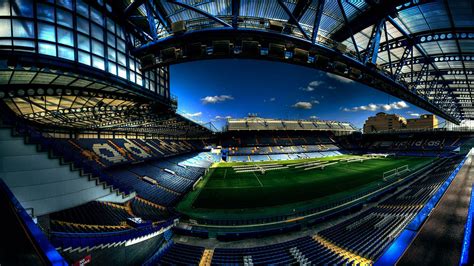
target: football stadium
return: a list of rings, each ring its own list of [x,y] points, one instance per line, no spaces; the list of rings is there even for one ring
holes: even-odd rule
[[[473,225],[474,213],[473,169],[474,121],[474,0],[0,0],[0,180],[1,232],[0,265],[387,265],[474,265]]]

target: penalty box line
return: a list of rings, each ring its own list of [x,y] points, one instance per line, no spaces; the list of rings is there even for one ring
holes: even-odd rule
[[[263,187],[263,185],[261,181],[260,181],[258,177],[253,170],[252,174],[253,173],[257,180],[260,184],[261,187]]]

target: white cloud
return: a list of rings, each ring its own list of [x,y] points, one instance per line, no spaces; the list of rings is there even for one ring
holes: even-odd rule
[[[331,78],[343,83],[353,83],[354,81],[350,79],[337,75],[327,72],[326,75]]]
[[[318,117],[314,115],[309,117],[311,119],[318,119]]]
[[[386,111],[389,111],[393,109],[404,109],[410,107],[404,101],[400,101],[398,102],[394,102],[390,104],[386,104],[382,105],[382,109]]]
[[[405,103],[407,102],[401,101],[397,101],[399,102],[395,102],[388,104],[377,104],[371,103],[367,105],[358,106],[350,108],[343,108],[342,110],[346,112],[368,111],[376,111],[381,110],[385,111],[396,110],[402,109],[409,108],[408,104]]]
[[[272,97],[268,99],[265,99],[262,101],[266,103],[267,102],[272,102],[276,101],[276,98],[274,97]]]
[[[311,102],[307,102],[302,101],[298,102],[291,106],[294,108],[300,109],[304,109],[309,110],[307,109],[312,109],[312,104]]]
[[[202,112],[197,112],[195,113],[185,113],[182,115],[189,118],[200,117],[202,114]]]
[[[207,96],[203,98],[201,98],[201,102],[204,104],[213,104],[226,101],[228,100],[232,100],[234,99],[233,96],[229,95],[219,95],[221,96],[215,95],[217,96]]]
[[[232,116],[220,116],[218,115],[213,119],[218,120],[224,120],[232,118]]]
[[[311,92],[315,90],[316,88],[317,87],[323,84],[325,82],[319,81],[312,81],[305,87],[301,87],[300,89],[307,92]]]
[[[418,113],[410,113],[409,115],[411,116],[418,117],[421,115]]]
[[[311,103],[314,104],[318,104],[321,103],[317,100],[312,100]]]
[[[233,117],[229,115],[227,116],[222,116],[218,115],[216,116],[212,119],[209,121],[214,122],[225,120],[230,119]]]

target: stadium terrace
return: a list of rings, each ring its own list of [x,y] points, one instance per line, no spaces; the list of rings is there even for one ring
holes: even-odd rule
[[[261,0],[0,0],[0,203],[2,211],[0,265],[386,265],[474,265],[473,230],[474,193],[472,189],[474,132],[474,2],[470,0],[358,0]],[[273,80],[267,84],[278,97],[270,97],[243,85],[244,71],[230,66],[237,61],[278,66],[285,70],[282,76],[269,71]],[[223,88],[216,92],[189,78],[201,75],[176,71],[176,66],[188,66],[205,61],[233,71],[227,87],[218,83],[218,75],[209,71],[207,78]],[[292,75],[303,80],[302,69],[318,74],[303,88]],[[286,87],[291,80],[297,92],[274,89],[281,82]],[[225,123],[221,131],[212,123],[218,120]],[[264,74],[246,80],[255,84]],[[264,115],[248,114],[258,108]],[[372,93],[363,95],[362,88]]]

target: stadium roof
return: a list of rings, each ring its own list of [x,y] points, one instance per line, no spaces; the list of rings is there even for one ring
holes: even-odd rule
[[[448,120],[457,122],[461,120],[474,118],[474,110],[472,86],[474,86],[474,3],[470,0],[416,0],[408,1],[368,0],[362,1],[322,0],[264,0],[260,1],[246,0],[171,0],[165,1],[145,0],[127,1],[115,3],[117,9],[121,7],[128,19],[144,36],[141,42],[136,44],[136,54],[151,53],[158,57],[157,61],[163,63],[163,55],[159,51],[173,45],[173,39],[184,40],[187,33],[194,33],[193,40],[205,42],[200,36],[204,36],[206,31],[226,30],[240,34],[248,34],[252,31],[260,31],[260,37],[266,34],[275,34],[275,25],[278,33],[287,45],[287,53],[283,59],[288,61],[298,55],[295,51],[288,48],[288,42],[295,43],[300,40],[308,44],[305,48],[310,51],[314,48],[329,52],[334,51],[340,55],[337,60],[346,64],[346,69],[341,70],[339,74],[365,83],[415,104]],[[375,81],[366,81],[352,69],[362,70],[362,73],[370,73]],[[186,34],[176,34],[176,22],[185,21],[181,28]],[[310,52],[307,62],[318,61],[318,56],[313,57]],[[190,55],[183,54],[180,59],[185,58]]]
[[[291,120],[271,119],[267,119],[254,116],[243,118],[231,118],[227,120],[227,130],[232,131],[246,131],[263,130],[268,131],[283,130],[306,131],[341,131],[352,132],[358,130],[353,125],[347,122],[330,121],[320,120]]]

